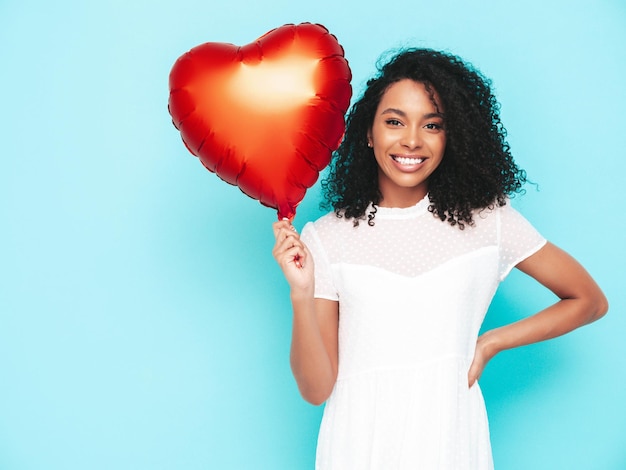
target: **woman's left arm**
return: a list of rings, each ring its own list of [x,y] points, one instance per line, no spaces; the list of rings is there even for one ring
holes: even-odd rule
[[[608,301],[599,287],[586,270],[571,256],[551,243],[547,243],[544,247],[520,263],[516,267],[533,278],[556,294],[560,300],[549,307],[525,319],[486,332],[478,338],[474,360],[469,370],[468,378],[470,388],[480,376],[488,361],[501,351],[557,337],[600,318],[608,311]]]

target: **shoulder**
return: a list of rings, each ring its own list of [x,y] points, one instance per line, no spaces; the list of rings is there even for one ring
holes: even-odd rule
[[[354,233],[355,229],[352,219],[348,219],[340,215],[339,216],[334,212],[330,212],[316,220],[308,223],[303,227],[301,236],[303,240],[310,247],[313,243],[326,248],[324,249],[329,249],[349,243]]]
[[[483,233],[490,233],[496,236],[498,243],[508,240],[512,241],[522,238],[537,240],[542,238],[533,224],[512,205],[510,199],[507,199],[505,204],[477,210],[473,214],[474,225],[473,229],[477,232]]]
[[[339,215],[334,212],[329,212],[316,220],[305,224],[303,228],[303,234],[306,232],[313,232],[321,235],[329,232],[334,235],[338,234],[339,232],[348,230],[353,227],[353,223],[352,219],[348,219],[339,213]]]
[[[507,200],[506,204],[496,208],[498,215],[498,224],[505,230],[524,231],[531,230],[535,230],[532,224],[523,214],[513,207],[510,200]]]
[[[492,206],[485,208],[474,210],[473,219],[476,225],[489,223],[490,222],[499,225],[504,223],[505,224],[513,222],[526,221],[525,217],[516,209],[512,205],[510,199],[506,199],[505,204],[499,205],[496,203]]]

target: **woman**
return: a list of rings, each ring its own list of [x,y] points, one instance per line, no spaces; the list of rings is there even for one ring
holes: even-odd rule
[[[273,224],[276,241],[273,253],[290,286],[293,310],[292,369],[303,398],[314,404],[327,402],[318,441],[317,469],[493,469],[485,407],[477,381],[488,361],[500,351],[552,338],[596,320],[606,313],[608,304],[601,290],[578,262],[542,237],[508,202],[508,197],[520,191],[526,176],[513,161],[488,80],[456,56],[425,49],[414,49],[402,52],[382,67],[348,115],[346,133],[324,185],[327,201],[334,211],[304,227],[301,239],[287,220]],[[514,266],[556,293],[559,302],[523,320],[478,335],[480,326],[498,285]]]

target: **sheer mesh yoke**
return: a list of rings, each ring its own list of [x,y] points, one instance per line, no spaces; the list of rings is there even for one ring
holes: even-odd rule
[[[428,210],[429,201],[426,197],[415,206],[403,209],[378,207],[372,227],[362,220],[356,228],[351,220],[339,218],[333,213],[328,214],[314,223],[307,223],[302,232],[303,239],[313,253],[316,269],[316,296],[337,301],[337,290],[333,283],[331,265],[342,264],[361,265],[375,267],[406,277],[417,277],[463,255],[488,247],[497,247],[499,255],[499,281],[503,280],[513,267],[543,245],[545,240],[510,204],[493,209],[486,209],[474,215],[475,226],[461,230],[435,217]]]
[[[337,383],[326,405],[318,440],[316,468],[320,470],[414,469],[445,470],[489,470],[493,468],[486,411],[478,384],[468,389],[467,377],[481,323],[499,283],[517,263],[541,248],[546,240],[510,205],[474,214],[475,226],[460,230],[434,217],[428,210],[429,200],[425,198],[415,206],[403,209],[378,208],[373,227],[364,222],[355,228],[352,221],[329,214],[303,227],[302,238],[311,251],[315,265],[316,297],[339,301],[339,363]]]

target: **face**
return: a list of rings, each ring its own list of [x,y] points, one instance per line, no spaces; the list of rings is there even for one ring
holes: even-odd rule
[[[446,144],[446,133],[444,127],[443,111],[436,93],[431,97],[424,84],[408,79],[404,79],[393,84],[386,90],[378,106],[368,138],[368,144],[372,147],[378,164],[379,186],[382,196],[381,207],[409,207],[420,201],[428,193],[428,180],[442,160]],[[433,104],[433,97],[437,105]]]

